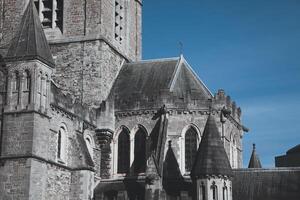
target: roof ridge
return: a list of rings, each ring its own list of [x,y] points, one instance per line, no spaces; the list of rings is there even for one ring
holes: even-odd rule
[[[153,59],[141,60],[133,62],[125,63],[128,64],[136,64],[147,63],[156,62],[163,61],[161,62],[168,61],[173,61],[178,60],[181,58],[179,57],[171,57],[169,58],[161,58]]]

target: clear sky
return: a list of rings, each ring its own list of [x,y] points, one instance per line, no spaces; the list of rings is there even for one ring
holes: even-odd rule
[[[250,132],[244,135],[244,166],[247,167],[253,143],[257,143],[257,151],[264,167],[274,167],[274,157],[283,154],[290,148],[300,143],[300,0],[144,0],[143,13],[143,58],[146,59],[179,56],[179,40],[184,44],[184,56],[200,77],[214,94],[221,87],[242,108],[244,125],[250,128]]]

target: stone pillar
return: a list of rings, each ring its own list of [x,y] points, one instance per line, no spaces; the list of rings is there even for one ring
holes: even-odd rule
[[[96,131],[97,141],[101,149],[101,161],[100,166],[101,170],[100,171],[100,175],[102,179],[107,179],[111,177],[111,153],[112,155],[111,143],[113,136],[113,131],[109,129],[97,129]]]

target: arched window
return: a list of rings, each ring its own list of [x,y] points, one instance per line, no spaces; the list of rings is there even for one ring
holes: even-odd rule
[[[57,158],[59,162],[65,162],[66,158],[66,151],[65,153],[66,147],[66,128],[63,126],[62,125],[59,129],[57,137]]]
[[[201,200],[205,200],[205,196],[206,198],[205,194],[206,190],[205,192],[205,186],[202,182],[201,184],[201,188],[200,186],[201,193],[200,196]]]
[[[232,168],[236,168],[238,167],[237,148],[236,138],[233,137],[232,143],[232,147],[231,151],[232,157],[231,155],[232,159]]]
[[[29,71],[27,70],[25,70],[25,90],[30,90],[31,86],[31,76]]]
[[[20,94],[20,85],[21,87],[20,83],[21,84],[20,80],[20,76],[19,72],[16,71],[14,77],[15,75],[15,82],[14,89],[17,93],[17,104],[21,103],[20,102],[20,98],[19,100]]]
[[[147,135],[144,129],[140,128],[139,128],[135,135],[134,142],[134,172],[137,173],[145,172],[146,166],[146,139]]]
[[[228,200],[228,190],[226,185],[224,185],[223,190],[223,200]]]
[[[192,168],[196,156],[197,148],[197,139],[198,141],[197,131],[192,127],[191,127],[186,131],[185,136],[185,170],[188,172],[190,172]]]
[[[27,100],[29,104],[31,101],[31,97],[30,99],[31,93],[31,75],[29,71],[27,70],[25,70],[25,88],[24,86],[25,91],[29,92],[28,93],[27,96],[28,100]]]
[[[84,133],[84,139],[87,147],[90,154],[91,158],[93,158],[93,149],[95,146],[94,140],[93,140],[92,136],[87,132],[90,132],[86,130]]]
[[[215,186],[215,182],[214,181],[211,187],[212,196],[212,200],[218,200],[218,189],[216,185]]]
[[[119,135],[118,138],[118,167],[117,172],[120,173],[127,173],[129,172],[130,164],[130,139],[129,132],[126,128],[122,128],[122,130]]]

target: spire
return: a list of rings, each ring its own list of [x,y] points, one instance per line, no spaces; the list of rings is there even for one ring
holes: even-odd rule
[[[37,11],[33,2],[33,0],[29,0],[28,5],[24,13],[17,33],[11,42],[11,45],[8,51],[7,56],[7,60],[9,61],[24,60],[28,60],[37,59],[52,67],[56,66],[55,65],[48,43],[41,24]]]
[[[258,156],[256,153],[256,148],[255,144],[253,144],[253,148],[251,157],[249,163],[248,168],[262,168],[259,157]]]
[[[213,116],[209,115],[209,116],[204,129],[203,138],[200,143],[191,175],[194,178],[200,177],[204,177],[208,175],[217,175],[232,176],[232,170],[226,153],[215,121]]]

